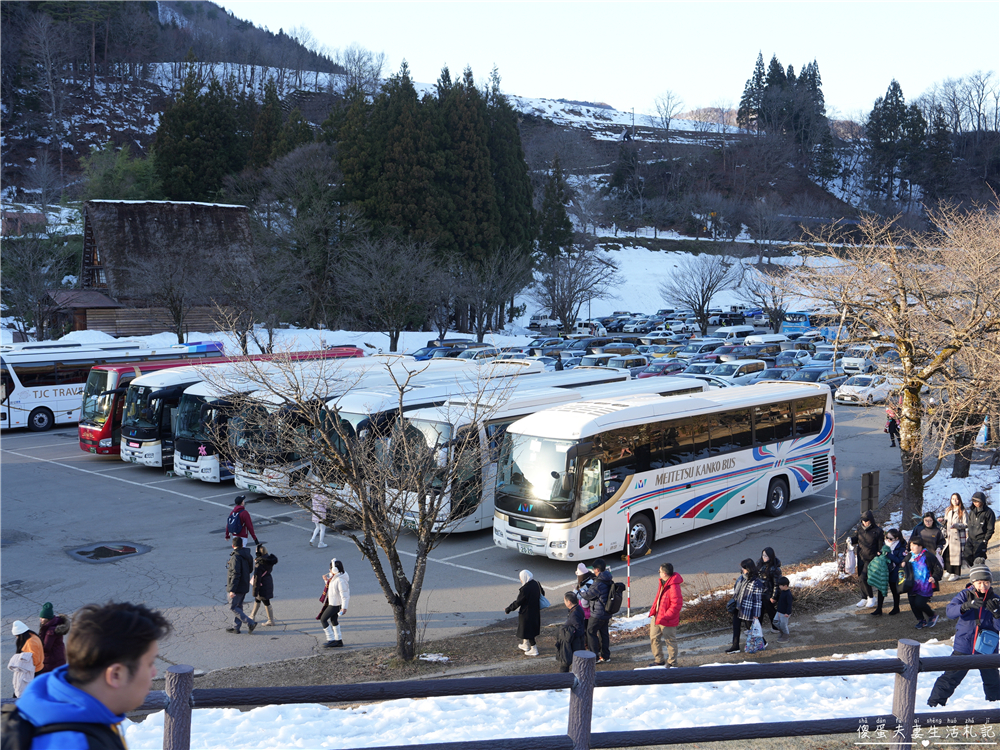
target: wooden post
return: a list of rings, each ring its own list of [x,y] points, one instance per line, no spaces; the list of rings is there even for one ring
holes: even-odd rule
[[[168,702],[165,712],[163,743],[163,750],[190,750],[192,710],[191,697],[193,687],[194,671],[193,666],[183,665],[173,665],[166,670],[165,689]]]
[[[893,713],[896,718],[899,731],[892,730],[894,734],[890,746],[894,750],[909,750],[912,743],[913,724],[919,663],[920,643],[909,639],[900,639],[897,645],[897,656],[905,665],[903,674],[896,674],[893,701]]]
[[[576,679],[572,688],[570,696],[568,734],[573,743],[574,750],[590,750],[591,727],[596,665],[596,654],[589,651],[576,651],[573,656],[572,671]]]

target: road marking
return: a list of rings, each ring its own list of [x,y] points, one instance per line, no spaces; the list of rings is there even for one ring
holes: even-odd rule
[[[101,472],[116,471],[126,469],[130,469],[134,468],[132,464],[127,464],[123,462],[120,466],[110,466],[106,468],[99,469],[97,470]]]
[[[177,481],[184,478],[182,477],[170,477],[152,482],[148,482],[143,486],[152,486],[158,484]]]
[[[56,444],[35,445],[29,446],[33,449],[39,449],[53,447],[67,447],[66,441]],[[88,451],[85,451],[81,449],[80,453],[87,455],[90,455]],[[10,438],[4,437],[5,441]]]
[[[452,560],[461,557],[469,555],[488,551],[496,549],[496,545],[491,545],[493,546],[483,548],[476,550],[466,552],[455,555],[439,560],[440,562]]]

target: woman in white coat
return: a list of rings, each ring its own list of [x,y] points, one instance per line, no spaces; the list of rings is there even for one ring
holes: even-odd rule
[[[330,571],[322,577],[326,583],[326,604],[320,618],[327,640],[323,647],[342,647],[343,645],[339,623],[339,615],[346,615],[350,598],[349,579],[342,562],[335,558],[331,559]]]
[[[945,572],[949,574],[945,580],[952,581],[958,580],[962,573],[962,555],[966,544],[968,521],[968,517],[961,498],[957,492],[951,495],[949,506],[943,517],[939,518],[939,522],[943,522],[945,527],[945,536],[946,542],[944,551],[945,559]]]

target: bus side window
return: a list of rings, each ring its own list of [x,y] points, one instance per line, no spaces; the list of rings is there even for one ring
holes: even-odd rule
[[[795,421],[795,436],[805,436],[819,433],[823,427],[825,411],[825,396],[816,396],[794,401]]]
[[[774,439],[779,440],[786,440],[792,437],[793,428],[792,421],[791,402],[781,402],[779,403],[771,404],[772,422],[774,429]]]
[[[734,450],[747,449],[753,446],[752,420],[749,409],[741,409],[725,413],[725,416],[731,423],[732,446]]]
[[[86,383],[90,370],[97,363],[93,361],[85,362],[56,363],[57,379],[60,384]]]
[[[710,414],[710,453],[715,455],[731,451],[734,447],[732,444],[732,432],[731,423],[726,413]]]
[[[18,379],[24,388],[32,388],[45,386],[56,385],[57,383],[56,371],[54,362],[40,362],[28,365],[14,365],[13,369]]]

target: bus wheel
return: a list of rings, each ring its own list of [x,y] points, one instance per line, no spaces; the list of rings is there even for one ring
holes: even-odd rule
[[[640,557],[646,554],[650,549],[653,535],[653,531],[650,523],[647,517],[642,514],[638,514],[632,517],[629,531],[630,553],[631,557]]]
[[[28,426],[29,430],[37,432],[47,431],[53,427],[54,419],[52,412],[46,408],[40,407],[32,411],[28,420]]]
[[[775,478],[770,482],[765,509],[770,516],[780,516],[787,508],[789,491],[787,481],[783,478]]]

